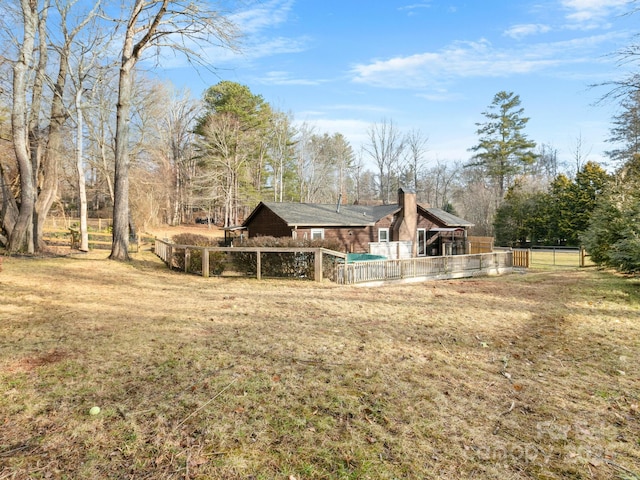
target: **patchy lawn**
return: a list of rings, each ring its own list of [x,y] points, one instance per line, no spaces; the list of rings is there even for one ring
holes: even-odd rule
[[[0,281],[0,478],[35,478],[348,479],[439,478],[526,479],[639,479],[640,467],[640,281],[590,269],[534,272],[500,277],[391,286],[371,289],[298,281],[201,278],[168,271],[149,251],[136,254],[130,265],[111,262],[100,253],[54,258],[4,258]],[[89,413],[95,405],[101,409],[97,416]]]

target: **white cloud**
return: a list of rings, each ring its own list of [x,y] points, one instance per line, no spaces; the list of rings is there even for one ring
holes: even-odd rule
[[[307,79],[290,77],[289,72],[279,71],[271,71],[266,73],[266,75],[258,80],[259,83],[270,85],[294,85],[315,86],[324,83],[325,81],[318,79]]]
[[[230,18],[239,28],[245,34],[251,34],[285,23],[288,19],[295,0],[269,0],[271,1],[258,2],[252,5],[247,9],[234,14]]]
[[[437,90],[437,91],[429,93],[420,93],[415,96],[426,99],[431,102],[444,102],[457,101],[462,99],[465,97],[459,93],[453,93],[440,89]]]
[[[236,61],[240,59],[253,60],[280,54],[298,53],[304,51],[308,48],[309,38],[304,36],[294,38],[272,35],[271,30],[289,22],[295,0],[265,0],[252,3],[250,7],[231,16],[230,20],[234,22],[243,36],[240,41],[241,55],[229,51],[216,53],[222,53],[222,57],[214,57],[218,61]]]
[[[552,28],[547,25],[537,24],[520,24],[518,25],[514,25],[504,32],[504,35],[518,40],[528,36],[545,33],[549,32]]]
[[[445,80],[463,77],[497,77],[510,75],[516,73],[528,73],[559,64],[563,60],[532,55],[524,55],[520,52],[495,49],[487,39],[476,42],[457,42],[438,52],[429,52],[375,61],[369,64],[356,65],[352,70],[353,81],[378,86],[405,88],[435,87]]]
[[[586,37],[560,42],[530,44],[523,48],[497,48],[485,38],[475,42],[456,42],[439,51],[419,53],[413,55],[373,61],[367,64],[358,64],[351,69],[352,81],[373,86],[392,88],[419,88],[440,89],[450,80],[462,78],[482,78],[501,77],[545,71],[570,64],[594,62],[593,51],[597,45],[615,38],[619,34],[610,34]]]
[[[431,7],[430,2],[426,1],[424,2],[416,3],[403,6],[399,7],[398,10],[401,11],[408,11],[409,15],[413,14],[415,10],[426,8],[430,8]]]
[[[307,46],[307,39],[301,38],[296,39],[284,37],[264,38],[257,37],[252,39],[244,45],[243,52],[244,58],[256,59],[286,53],[298,53],[306,50]]]
[[[617,14],[630,7],[628,0],[561,0],[561,4],[569,13],[565,16],[569,21],[581,24],[586,24],[589,26],[594,23],[598,23],[613,14]]]

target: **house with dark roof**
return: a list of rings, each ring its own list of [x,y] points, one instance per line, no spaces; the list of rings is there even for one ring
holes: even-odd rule
[[[398,242],[408,245],[410,256],[447,255],[467,253],[467,231],[474,224],[440,209],[417,204],[415,193],[400,188],[398,192],[398,204],[370,206],[355,205],[261,202],[246,219],[242,225],[249,238],[260,236],[289,237],[304,239],[331,239],[341,244],[345,253],[375,253],[373,247]]]

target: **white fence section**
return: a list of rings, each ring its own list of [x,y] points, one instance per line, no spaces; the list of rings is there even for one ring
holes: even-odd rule
[[[344,284],[372,283],[396,280],[412,279],[417,280],[457,278],[485,275],[494,275],[512,272],[513,266],[513,252],[494,252],[496,253],[434,257],[356,262],[337,265],[336,279],[337,283]]]
[[[410,259],[412,256],[412,242],[408,241],[397,241],[393,242],[373,242],[369,243],[369,253],[375,255],[379,255],[387,257],[389,259]]]

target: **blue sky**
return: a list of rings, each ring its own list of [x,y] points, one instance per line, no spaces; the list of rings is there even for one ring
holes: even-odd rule
[[[484,120],[483,114],[498,91],[505,90],[519,94],[529,122],[526,132],[531,140],[555,146],[561,159],[572,165],[578,137],[582,138],[583,151],[591,160],[604,161],[603,151],[612,147],[603,141],[608,137],[611,116],[616,111],[616,104],[593,105],[608,89],[589,86],[618,78],[623,74],[612,53],[632,43],[637,16],[624,15],[632,9],[626,0],[381,0],[264,0],[250,3],[233,18],[245,34],[243,55],[215,52],[209,61],[220,69],[217,77],[206,71],[196,75],[179,68],[164,71],[177,87],[189,87],[195,97],[222,79],[243,83],[279,110],[291,112],[296,122],[314,125],[318,133],[343,133],[358,152],[368,129],[373,123],[389,119],[402,131],[418,130],[429,139],[427,161],[466,161],[470,156],[468,149],[476,143],[476,123]]]

